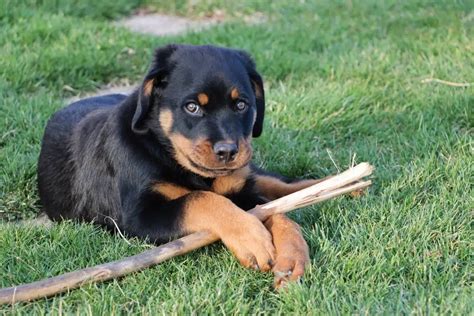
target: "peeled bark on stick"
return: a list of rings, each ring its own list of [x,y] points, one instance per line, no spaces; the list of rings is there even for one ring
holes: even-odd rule
[[[181,255],[210,244],[219,240],[217,236],[207,231],[201,231],[186,236],[130,257],[107,263],[71,272],[65,274],[26,284],[0,289],[0,304],[12,304],[47,297],[73,289],[89,283],[98,282],[120,277],[130,273],[139,271],[162,262],[168,259]],[[311,205],[354,191],[364,189],[370,185],[372,181],[358,181],[372,173],[373,167],[367,163],[362,163],[354,167],[320,182],[312,186],[259,206],[248,211],[263,221],[273,214],[285,213],[295,209]]]

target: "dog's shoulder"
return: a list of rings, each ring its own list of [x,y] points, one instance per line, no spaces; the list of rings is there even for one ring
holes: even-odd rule
[[[52,117],[50,121],[65,120],[69,120],[75,122],[77,122],[91,112],[101,109],[105,109],[117,106],[127,98],[127,95],[119,94],[114,94],[110,95],[106,95],[86,98],[74,102],[56,112]]]

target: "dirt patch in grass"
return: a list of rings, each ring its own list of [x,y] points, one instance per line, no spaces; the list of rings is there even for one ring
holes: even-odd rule
[[[157,36],[175,35],[191,31],[198,31],[222,22],[216,19],[207,19],[193,20],[182,17],[162,14],[147,14],[145,15],[135,15],[119,22],[118,24],[138,33],[149,34]]]
[[[180,16],[169,15],[156,13],[151,13],[145,10],[142,10],[127,18],[116,22],[116,25],[125,27],[134,32],[156,36],[163,36],[183,34],[192,31],[201,31],[210,27],[237,19],[241,20],[250,25],[264,23],[268,20],[266,15],[260,12],[256,12],[250,15],[243,15],[230,17],[222,10],[216,10],[206,16],[198,18],[192,19]],[[81,94],[68,99],[68,102],[76,101],[84,97],[105,95],[119,93],[129,95],[139,84],[127,82],[113,82],[106,85],[94,92],[85,94]]]
[[[144,10],[142,11],[138,11],[137,14],[131,16],[118,22],[117,25],[123,26],[137,33],[149,34],[157,36],[175,35],[185,33],[191,31],[200,31],[206,28],[227,22],[237,19],[251,25],[263,23],[267,21],[267,17],[262,12],[256,12],[250,15],[240,15],[233,17],[227,15],[225,11],[221,10],[216,10],[205,16],[197,18],[188,18],[181,16],[169,15],[157,13],[151,13]]]

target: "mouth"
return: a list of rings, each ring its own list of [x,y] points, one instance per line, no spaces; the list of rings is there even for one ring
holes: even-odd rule
[[[218,176],[223,176],[228,175],[241,168],[248,164],[248,161],[245,163],[241,165],[234,167],[227,167],[210,168],[197,163],[190,158],[186,156],[186,157],[191,165],[195,168],[199,170],[203,173],[213,176],[213,177]]]
[[[173,145],[174,156],[179,165],[191,172],[207,178],[214,178],[229,175],[238,170],[246,166],[250,162],[252,155],[252,151],[250,145],[242,145],[241,152],[235,160],[227,164],[222,163],[217,161],[213,155],[212,147],[205,142],[198,144],[192,144],[189,140],[185,139],[183,140],[175,141]]]
[[[192,159],[187,155],[184,152],[180,151],[182,155],[187,160],[192,171],[206,177],[212,177],[225,176],[231,174],[237,170],[241,169],[249,163],[250,157],[246,159],[244,163],[237,165],[239,166],[227,167],[214,167],[216,168],[204,166],[197,162]]]
[[[227,175],[241,168],[243,166],[240,166],[236,168],[209,168],[201,165],[193,161],[188,157],[187,158],[192,166],[195,168],[200,170],[206,173],[222,176],[223,175]]]

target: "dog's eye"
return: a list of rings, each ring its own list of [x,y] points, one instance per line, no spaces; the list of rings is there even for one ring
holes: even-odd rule
[[[245,102],[241,101],[239,101],[236,105],[236,107],[237,111],[242,112],[244,112],[247,108],[247,104]]]
[[[190,102],[185,105],[185,109],[189,114],[197,116],[202,116],[202,111],[200,107],[200,106],[193,102]]]

